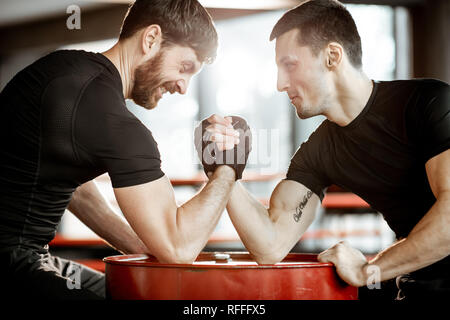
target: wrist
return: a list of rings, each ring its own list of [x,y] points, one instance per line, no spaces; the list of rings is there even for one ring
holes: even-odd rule
[[[371,265],[367,262],[361,266],[358,276],[358,287],[369,285],[369,278],[371,271],[370,269]]]
[[[137,247],[137,251],[138,249],[137,253],[144,254],[150,254],[148,247],[139,239],[138,242]]]
[[[234,182],[236,177],[236,173],[234,169],[231,167],[227,165],[221,165],[214,171],[213,178],[216,177],[222,179],[229,180]]]

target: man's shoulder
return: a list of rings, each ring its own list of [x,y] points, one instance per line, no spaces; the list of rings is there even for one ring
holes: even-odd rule
[[[421,88],[440,89],[449,89],[449,84],[443,81],[437,79],[429,78],[417,78],[419,79],[414,79],[408,80],[413,83],[414,83],[418,86],[423,87]]]
[[[428,78],[418,78],[420,79],[403,80],[389,81],[381,83],[382,88],[382,92],[390,92],[394,95],[398,95],[406,98],[405,105],[407,113],[421,112],[426,110],[431,103],[437,99],[442,100],[442,97],[446,97],[447,101],[450,94],[450,85],[444,81]]]
[[[48,104],[53,101],[55,104],[59,105],[63,102],[71,101],[75,106],[86,101],[90,106],[91,111],[102,106],[107,106],[111,107],[116,106],[122,107],[124,104],[124,100],[121,87],[105,73],[101,68],[95,70],[93,69],[88,72],[72,72],[66,71],[59,74],[55,74],[48,78],[47,84],[45,85],[41,101]]]
[[[313,156],[313,154],[318,154],[323,153],[323,151],[327,149],[326,145],[332,135],[331,132],[333,130],[334,124],[327,119],[323,120],[317,127],[309,136],[299,147],[296,152],[296,156],[304,155]]]
[[[390,119],[398,119],[402,124],[405,119],[408,123],[411,119],[414,123],[428,107],[438,97],[449,96],[450,92],[450,86],[445,82],[435,79],[420,78],[419,79],[384,81],[379,81],[377,87],[376,103],[377,107],[372,109],[379,114],[383,114]],[[397,122],[396,126],[401,126]]]
[[[34,74],[38,74],[49,83],[56,79],[65,80],[70,83],[71,82],[75,85],[92,79],[98,77],[103,77],[103,79],[116,85],[121,84],[120,77],[117,73],[112,64],[107,58],[100,54],[81,50],[59,50],[50,53],[36,61],[23,71],[28,71]]]
[[[327,119],[324,119],[311,134],[307,140],[305,142],[319,143],[319,142],[327,140],[330,136],[331,132],[335,129],[336,129],[337,125]]]
[[[405,91],[422,95],[433,94],[437,92],[450,90],[449,84],[443,81],[437,79],[427,78],[415,78],[417,79],[402,80],[382,81],[378,81],[381,91],[382,92],[391,91],[397,94],[401,94]]]

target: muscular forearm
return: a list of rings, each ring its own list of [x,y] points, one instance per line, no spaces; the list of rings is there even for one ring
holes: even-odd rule
[[[273,245],[276,241],[276,231],[273,222],[270,218],[268,209],[247,192],[239,182],[234,187],[227,205],[227,210],[231,220],[237,231],[241,239],[250,253],[257,258],[267,256],[272,253]]]
[[[227,206],[228,213],[245,246],[254,257],[257,262],[261,264],[271,264],[281,261],[298,241],[314,219],[315,213],[319,199],[316,195],[313,198],[313,193],[305,187],[293,181],[282,181],[277,186],[273,192],[270,199],[270,207],[266,208],[258,201],[249,194],[242,185],[238,184],[234,188]]]
[[[450,191],[446,194],[442,194],[427,214],[421,219],[408,236],[380,253],[369,262],[365,268],[371,265],[376,265],[380,271],[381,281],[393,278],[399,275],[415,271],[434,263],[444,258],[450,254]],[[365,277],[371,276],[364,272]]]
[[[190,257],[196,257],[204,247],[215,228],[224,210],[230,195],[232,188],[235,183],[235,172],[229,166],[220,166],[211,177],[209,181],[205,186],[198,194],[178,208],[176,215],[176,225],[177,229],[175,241],[175,245],[178,251],[178,256],[188,255]]]
[[[149,253],[146,247],[126,222],[116,214],[100,192],[94,181],[90,181],[77,188],[69,205],[68,209],[86,225],[98,235],[119,251],[126,254],[137,253]]]

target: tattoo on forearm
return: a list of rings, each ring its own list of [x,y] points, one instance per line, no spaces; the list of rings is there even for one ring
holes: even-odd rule
[[[305,207],[308,201],[311,197],[313,193],[313,192],[308,190],[307,194],[305,195],[299,205],[296,209],[296,214],[293,215],[295,222],[298,222],[303,212],[302,211]]]

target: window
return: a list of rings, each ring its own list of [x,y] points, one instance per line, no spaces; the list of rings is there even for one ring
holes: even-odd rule
[[[364,72],[372,79],[379,80],[393,80],[395,76],[395,52],[394,21],[394,9],[388,6],[370,5],[352,5],[350,4],[346,6],[353,17],[357,26],[361,38],[363,55],[362,60]]]

